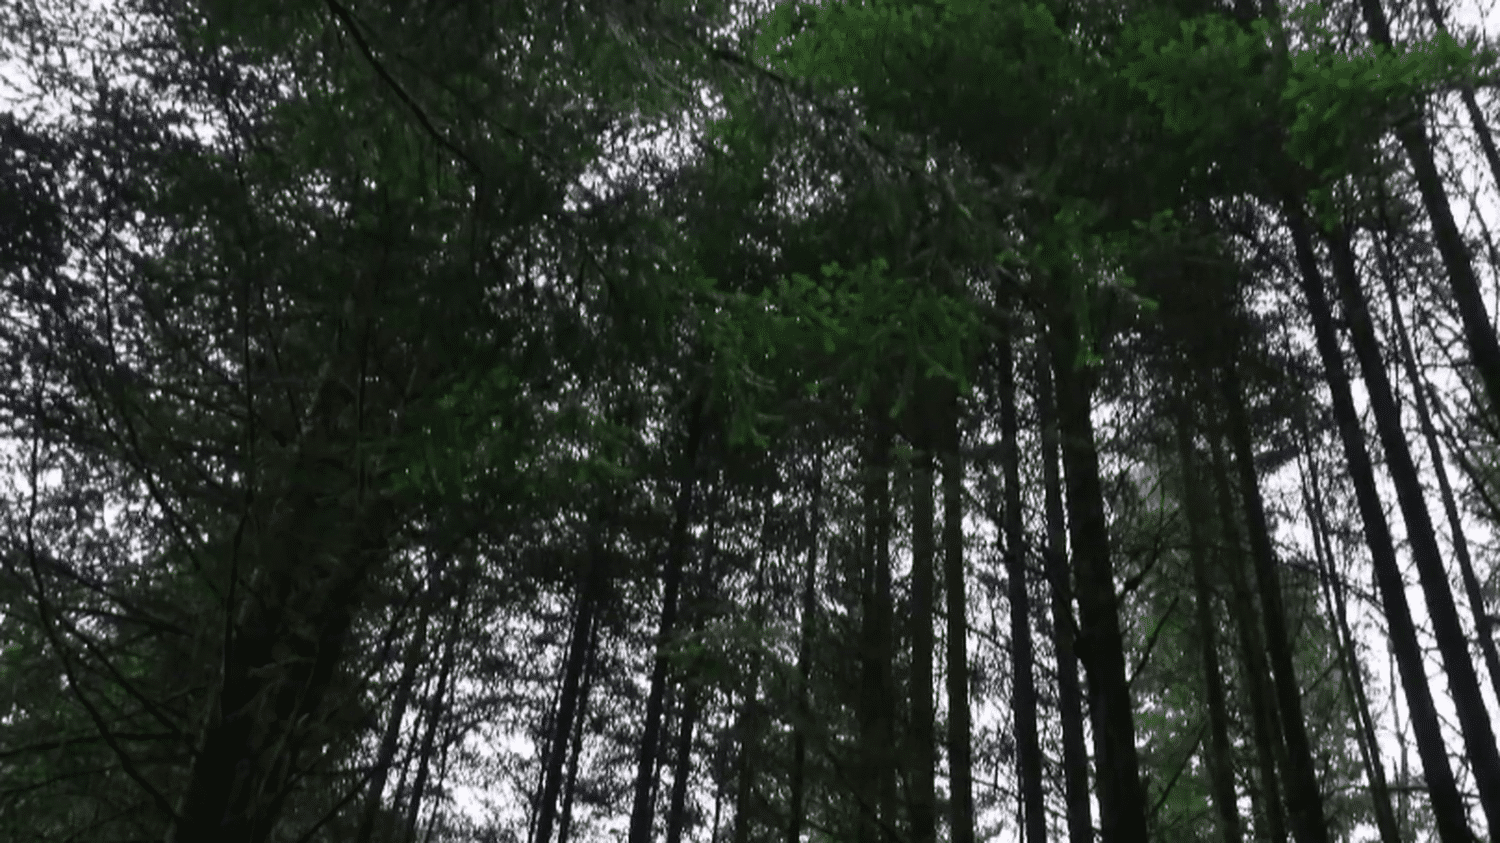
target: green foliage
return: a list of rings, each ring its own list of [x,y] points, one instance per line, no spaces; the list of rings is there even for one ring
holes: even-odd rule
[[[891,274],[887,260],[878,258],[848,269],[835,262],[824,265],[817,278],[801,273],[792,273],[757,295],[713,294],[702,325],[714,354],[717,389],[735,406],[732,436],[736,442],[750,440],[760,447],[767,442],[764,425],[773,418],[764,411],[765,404],[788,383],[795,383],[794,393],[816,394],[835,384],[854,390],[855,406],[865,406],[877,386],[895,374],[902,387],[889,411],[893,418],[901,411],[919,377],[935,377],[955,381],[963,392],[969,389],[968,374],[981,331],[981,321],[972,306],[917,280]],[[812,359],[823,364],[815,369],[805,364]]]
[[[477,501],[497,495],[535,500],[570,494],[594,494],[634,478],[633,453],[639,444],[638,432],[607,419],[602,411],[575,399],[541,402],[512,369],[502,364],[486,372],[477,371],[461,375],[435,403],[431,412],[419,416],[419,426],[394,453],[389,474],[391,491]]]
[[[911,3],[900,0],[880,0],[855,4],[782,3],[762,21],[756,44],[758,60],[784,74],[853,93],[864,103],[872,125],[895,127],[957,141],[1004,138],[989,149],[990,154],[1009,156],[1020,137],[1050,123],[1055,115],[1067,109],[1068,89],[1090,86],[1090,73],[1074,42],[1058,27],[1046,3],[991,3],[962,0]]]
[[[1265,116],[1270,96],[1261,71],[1271,56],[1267,23],[1258,20],[1249,32],[1221,14],[1178,20],[1165,10],[1148,14],[1127,25],[1122,41],[1121,76],[1158,110],[1166,130],[1186,141],[1188,154],[1196,158],[1220,157],[1242,133],[1254,129]]]
[[[1443,32],[1428,41],[1405,45],[1392,50],[1377,45],[1362,53],[1348,54],[1328,48],[1301,51],[1291,56],[1291,67],[1280,99],[1295,111],[1288,131],[1287,153],[1293,160],[1327,178],[1352,171],[1369,159],[1368,150],[1389,127],[1413,116],[1419,101],[1436,91],[1456,84],[1472,74],[1478,62],[1476,55]]]
[[[1326,184],[1369,169],[1378,140],[1395,125],[1414,116],[1425,96],[1475,78],[1494,61],[1493,55],[1459,44],[1445,33],[1392,50],[1377,46],[1352,54],[1338,48],[1334,35],[1321,25],[1326,13],[1314,4],[1297,11],[1290,22],[1313,43],[1280,59],[1274,47],[1280,36],[1266,20],[1255,20],[1248,30],[1221,13],[1179,20],[1164,10],[1144,16],[1127,26],[1121,75],[1156,108],[1167,131],[1186,142],[1188,156],[1216,167],[1253,165],[1264,177],[1294,164],[1314,174],[1324,184],[1311,197],[1320,220],[1331,225],[1335,213]],[[1269,131],[1281,131],[1284,161],[1238,155],[1244,139]]]
[[[805,802],[817,839],[853,839],[855,806],[840,769],[861,715],[857,625],[867,616],[869,528],[859,499],[866,446],[845,422],[862,407],[900,416],[928,378],[951,382],[988,408],[996,390],[978,361],[1003,325],[1023,349],[1037,320],[1078,330],[1076,365],[1099,368],[1093,400],[1111,408],[1098,448],[1104,466],[1160,460],[1139,449],[1159,436],[1162,351],[1190,331],[1223,331],[1224,302],[1256,299],[1204,200],[1255,194],[1304,167],[1325,224],[1371,176],[1381,136],[1435,91],[1488,72],[1495,57],[1442,39],[1394,51],[1347,52],[1311,10],[1288,23],[1310,45],[1283,57],[1271,26],[1179,13],[1190,4],[870,0],[780,3],[753,28],[748,69],[702,3],[558,5],[347,3],[357,30],[320,2],[188,3],[136,62],[171,56],[152,84],[223,134],[158,153],[174,124],[151,111],[39,145],[40,130],[9,131],[36,152],[7,162],[0,183],[18,185],[18,248],[0,247],[0,269],[52,274],[68,246],[141,271],[69,272],[44,292],[22,289],[17,327],[0,333],[21,383],[66,384],[54,394],[1,396],[14,440],[45,430],[66,448],[148,481],[158,512],[127,538],[97,537],[89,520],[107,494],[90,479],[37,530],[41,543],[71,552],[54,578],[65,613],[90,621],[97,605],[125,619],[97,635],[104,655],[77,651],[81,677],[118,732],[163,742],[128,746],[176,798],[189,773],[190,748],[230,649],[219,646],[229,565],[255,567],[280,603],[260,676],[274,694],[340,607],[357,616],[335,688],[311,722],[276,724],[297,775],[261,783],[286,792],[294,837],[356,789],[331,773],[361,774],[370,733],[361,723],[389,694],[411,607],[335,598],[367,497],[382,498],[378,586],[411,592],[410,555],[448,553],[473,580],[476,623],[451,627],[459,649],[451,712],[500,731],[539,729],[556,672],[546,651],[523,664],[503,635],[556,619],[585,547],[610,559],[579,799],[618,809],[611,765],[638,723],[630,671],[649,661],[661,547],[670,544],[683,396],[708,390],[682,617],[664,653],[678,678],[738,694],[758,686],[766,723],[765,814],[776,814],[792,727],[810,737]],[[72,698],[34,617],[29,579],[0,573],[0,744],[38,743],[54,732],[87,740],[5,760],[0,788],[31,788],[0,823],[0,838],[88,837],[86,809],[146,804]],[[1191,615],[1178,599],[1185,578],[1163,498],[1137,500],[1103,483],[1122,573],[1143,574],[1120,604],[1151,796],[1194,747],[1204,709]],[[1208,794],[1200,765],[1188,769],[1160,808],[1162,841],[1198,834]],[[818,614],[800,619],[792,601],[802,551],[819,548]],[[642,162],[619,150],[642,138],[685,140],[701,158]],[[701,609],[744,597],[748,556],[766,569],[754,619]],[[818,453],[822,536],[808,534],[801,462]],[[101,658],[161,706],[186,737],[163,736]],[[168,245],[93,237],[134,216],[150,219]],[[909,523],[899,481],[890,514],[899,593]],[[1308,624],[1298,652],[1306,675],[1326,662],[1326,630]],[[1327,729],[1333,778],[1354,780],[1346,739]],[[965,428],[973,477],[986,472],[988,427]],[[720,741],[723,695],[710,694],[698,741]],[[108,836],[164,836],[132,808]],[[50,169],[76,146],[110,174]],[[814,666],[805,686],[792,658],[803,619]],[[1328,686],[1306,688],[1315,715],[1339,710]],[[1124,327],[1142,350],[1123,357],[1104,341]],[[1211,231],[1219,248],[1192,250],[1182,227]],[[1155,324],[1136,275],[1177,323]],[[108,213],[55,196],[80,184]],[[898,682],[907,669],[903,624],[891,655]],[[99,800],[58,778],[86,769]],[[436,657],[421,655],[418,688],[430,688]],[[897,437],[893,463],[910,468],[911,448]],[[564,203],[582,184],[608,198]],[[323,828],[331,840],[349,826],[349,810]]]

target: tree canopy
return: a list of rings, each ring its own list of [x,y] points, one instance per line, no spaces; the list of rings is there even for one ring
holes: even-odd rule
[[[653,843],[876,843],[1484,840],[1500,827],[1500,608],[1500,347],[1491,311],[1500,259],[1491,234],[1500,165],[1490,126],[1500,55],[1458,9],[1423,3],[1178,0],[896,0],[519,4],[345,0],[29,0],[0,7],[0,462],[0,841]]]

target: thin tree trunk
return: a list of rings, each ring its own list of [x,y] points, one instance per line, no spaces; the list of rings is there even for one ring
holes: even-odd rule
[[[738,716],[736,732],[739,736],[739,754],[737,768],[732,843],[749,843],[751,827],[750,805],[753,794],[753,783],[755,751],[758,744],[758,699],[761,659],[758,650],[749,656],[747,687]]]
[[[1103,843],[1133,843],[1148,839],[1145,792],[1140,779],[1132,704],[1126,671],[1115,578],[1091,416],[1091,394],[1087,372],[1080,367],[1080,329],[1066,308],[1059,308],[1048,333],[1056,375],[1058,423],[1067,492],[1071,538],[1077,572],[1080,623],[1079,650],[1088,673],[1088,693],[1095,730],[1097,780]]]
[[[654,812],[654,790],[657,756],[661,736],[667,674],[666,646],[675,629],[679,593],[688,554],[688,522],[690,518],[696,478],[695,468],[704,424],[700,399],[696,399],[689,414],[687,440],[684,448],[672,529],[663,566],[663,602],[659,629],[656,640],[645,721],[638,757],[628,843],[650,843]]]
[[[962,522],[963,514],[963,466],[960,450],[959,416],[961,406],[956,382],[944,382],[940,386],[943,421],[941,448],[944,501],[943,541],[944,551],[944,590],[946,605],[947,637],[948,750],[950,783],[950,843],[974,843],[975,834],[972,783],[971,719],[967,646],[968,633]]]
[[[716,786],[715,791],[714,814],[709,843],[718,843],[719,831],[720,827],[724,792],[721,783],[715,783],[721,786]]]
[[[544,791],[553,756],[562,751],[564,745],[558,735],[558,721],[571,654],[577,642],[578,622],[583,610],[583,589],[579,581],[575,586],[568,610],[567,621],[568,637],[564,643],[564,657],[558,669],[558,681],[554,683],[552,694],[538,730],[540,745],[535,754],[539,765],[538,775],[535,779],[527,813],[526,838],[527,843],[536,843]],[[575,575],[575,580],[582,579]],[[553,802],[555,813],[555,798]]]
[[[390,802],[392,814],[397,813],[397,807],[404,804],[408,790],[408,780],[412,777],[413,771],[412,766],[420,751],[419,744],[411,743],[404,754],[396,787]],[[427,712],[430,706],[423,704],[417,706],[413,719],[412,729],[413,733],[425,731],[428,719]],[[435,676],[430,676],[423,683],[423,688],[417,695],[418,699],[429,699],[437,680]],[[391,840],[397,839],[394,832],[386,837]]]
[[[1024,528],[1013,357],[1009,341],[1003,338],[997,345],[997,366],[1004,487],[1005,566],[1009,582],[1010,622],[1013,676],[1012,711],[1017,747],[1018,774],[1025,820],[1026,843],[1043,843],[1046,839],[1046,822],[1042,775],[1042,761],[1037,729],[1037,702],[1033,674],[1033,652],[1030,617],[1030,603],[1024,555]]]
[[[1490,491],[1490,485],[1480,470],[1466,454],[1469,444],[1459,439],[1454,430],[1460,426],[1446,406],[1435,385],[1426,382],[1425,388],[1432,407],[1436,410],[1443,420],[1442,439],[1447,445],[1451,455],[1459,465],[1470,485],[1471,492],[1476,495],[1484,507],[1488,517],[1494,520],[1500,520],[1500,501],[1496,501]]]
[[[354,838],[355,843],[368,843],[372,838],[375,822],[384,803],[384,790],[390,768],[398,751],[401,729],[419,666],[426,657],[426,640],[432,605],[432,600],[429,593],[420,598],[422,602],[415,632],[403,655],[403,665],[392,700],[387,724],[381,743]],[[435,571],[434,581],[428,584],[427,589],[433,589],[441,574]]]
[[[438,754],[437,774],[434,787],[440,792],[449,770],[449,753],[452,748],[462,737],[464,726],[450,718],[449,728],[445,732]],[[428,819],[424,833],[420,837],[421,843],[430,843],[438,831],[446,831],[448,816],[435,807]],[[418,838],[411,838],[415,842]]]
[[[1226,402],[1228,426],[1246,516],[1255,577],[1262,612],[1276,700],[1287,751],[1286,800],[1294,836],[1298,843],[1328,843],[1327,822],[1301,700],[1301,691],[1295,671],[1281,584],[1253,459],[1253,445],[1235,360],[1229,359],[1222,369],[1221,391]]]
[[[1236,509],[1219,431],[1211,427],[1208,438],[1220,528],[1224,546],[1219,567],[1229,575],[1237,635],[1251,711],[1252,729],[1261,788],[1260,800],[1266,822],[1265,837],[1274,843],[1286,843],[1287,831],[1278,768],[1284,749],[1279,724],[1269,690],[1266,685],[1270,673],[1260,639],[1259,624],[1251,595],[1243,573],[1244,551],[1237,525]]]
[[[880,819],[880,840],[884,843],[896,843],[901,838],[899,829],[901,806],[898,801],[897,777],[901,766],[901,758],[897,736],[898,719],[901,715],[899,690],[895,675],[897,630],[892,575],[891,543],[895,518],[891,480],[888,476],[880,488],[879,513],[874,574],[874,609],[879,619],[880,640],[878,649],[882,698],[878,707],[879,719],[873,724],[876,755],[881,761],[876,773],[878,815]],[[888,470],[891,466],[890,447],[894,431],[886,427],[884,444]]]
[[[1299,281],[1312,318],[1316,343],[1333,400],[1333,410],[1355,494],[1388,626],[1392,651],[1399,666],[1403,690],[1410,706],[1433,809],[1441,839],[1447,843],[1470,840],[1470,834],[1449,763],[1395,551],[1395,547],[1378,493],[1375,476],[1353,400],[1343,356],[1334,330],[1332,313],[1306,225],[1295,212],[1291,229],[1299,272]]]
[[[1050,366],[1044,355],[1039,357],[1036,370],[1038,386],[1037,406],[1041,431],[1045,518],[1047,534],[1045,560],[1051,591],[1054,643],[1057,665],[1058,704],[1062,730],[1066,804],[1070,843],[1093,843],[1092,811],[1088,777],[1088,762],[1083,725],[1082,704],[1074,642],[1077,629],[1073,611],[1071,575],[1067,560],[1065,515],[1058,461],[1059,444]]]
[[[750,840],[751,820],[750,804],[754,794],[753,783],[757,772],[761,727],[761,703],[759,699],[760,674],[762,663],[761,651],[757,648],[751,652],[748,661],[746,685],[735,731],[740,748],[736,778],[735,815],[733,837],[734,843],[746,843]],[[763,602],[765,598],[764,575],[769,543],[770,525],[769,517],[763,516],[760,545],[752,591],[755,600],[751,612],[752,623],[759,625],[762,621]]]
[[[684,702],[682,698],[682,687],[674,681],[673,677],[669,674],[663,709],[662,727],[660,731],[660,740],[656,749],[651,791],[655,802],[657,794],[662,793],[662,778],[670,760],[675,728],[681,719]]]
[[[688,781],[691,773],[692,741],[697,718],[700,712],[703,691],[692,685],[684,685],[680,691],[684,698],[680,718],[680,729],[677,742],[673,788],[670,798],[667,827],[666,843],[681,843],[683,829]]]
[[[1202,529],[1208,522],[1193,452],[1191,415],[1185,403],[1179,402],[1176,408],[1178,452],[1183,478],[1183,498],[1189,535],[1189,553],[1195,596],[1195,611],[1211,736],[1208,760],[1212,791],[1224,843],[1241,843],[1243,836],[1235,788],[1233,754],[1229,736],[1227,712],[1217,642],[1218,625],[1213,615],[1212,594],[1207,575],[1207,541]]]
[[[447,718],[447,697],[456,660],[463,617],[467,609],[467,597],[473,573],[466,570],[461,576],[458,595],[454,604],[448,628],[445,633],[439,673],[428,704],[428,716],[418,759],[418,766],[406,811],[402,841],[409,843],[415,839],[418,818],[422,804],[437,732]]]
[[[811,494],[808,550],[803,578],[797,672],[797,718],[793,725],[793,750],[787,843],[800,843],[804,814],[804,781],[806,762],[808,721],[810,717],[808,683],[811,667],[813,638],[817,630],[817,554],[822,525],[823,452],[820,448],[814,458],[814,474]]]
[[[893,819],[894,775],[897,760],[893,744],[894,726],[892,675],[892,632],[894,624],[891,590],[890,553],[891,515],[889,474],[892,431],[889,420],[877,411],[870,413],[874,423],[866,478],[863,541],[861,556],[861,697],[858,704],[863,759],[859,776],[860,839],[874,841],[888,840],[887,824]]]
[[[1390,694],[1393,733],[1399,748],[1398,782],[1406,783],[1411,781],[1409,759],[1408,744],[1400,713],[1399,702],[1401,695]],[[1411,828],[1411,808],[1410,789],[1404,787],[1397,790],[1397,806],[1398,824],[1403,829]],[[1394,676],[1398,670],[1395,649],[1391,647],[1389,670]]]
[[[589,556],[578,585],[578,606],[570,639],[568,655],[544,773],[535,839],[536,843],[549,843],[556,814],[556,804],[562,785],[564,763],[578,703],[579,689],[592,634],[593,616],[605,582],[606,566],[602,548],[596,538],[589,542]]]
[[[1500,186],[1500,152],[1497,148],[1490,128],[1477,102],[1473,85],[1464,80],[1459,87],[1460,97],[1487,163],[1496,186]],[[1441,10],[1435,0],[1425,0],[1424,5],[1430,18],[1439,32],[1448,34],[1448,30]]]
[[[1334,270],[1356,355],[1359,359],[1371,407],[1407,529],[1407,536],[1428,608],[1434,634],[1445,667],[1451,694],[1489,828],[1500,829],[1500,754],[1442,560],[1436,533],[1426,506],[1422,485],[1398,418],[1393,393],[1369,316],[1346,231],[1340,229],[1329,238]]]
[[[1338,578],[1328,524],[1322,505],[1315,466],[1311,464],[1311,444],[1305,436],[1304,452],[1309,456],[1308,470],[1302,476],[1304,504],[1313,533],[1315,556],[1318,563],[1327,613],[1334,623],[1335,643],[1338,652],[1346,697],[1358,724],[1358,744],[1369,782],[1376,823],[1383,843],[1400,843],[1400,835],[1390,797],[1352,635],[1348,626],[1346,609],[1341,591],[1335,596],[1336,583]]]
[[[1452,214],[1446,190],[1435,164],[1430,141],[1419,115],[1411,115],[1395,127],[1395,133],[1405,150],[1432,226],[1434,238],[1447,272],[1472,359],[1489,399],[1491,413],[1500,412],[1500,346],[1493,323],[1487,312],[1472,261]],[[1372,41],[1387,48],[1393,47],[1389,25],[1380,0],[1360,0],[1359,4]],[[1491,800],[1500,798],[1500,794],[1483,794],[1485,779],[1491,772],[1480,773],[1476,767],[1476,778],[1482,786],[1481,796],[1491,828],[1500,828],[1500,805]],[[1500,791],[1500,782],[1490,779],[1489,787]]]
[[[582,685],[579,692],[578,711],[574,719],[567,773],[559,822],[558,843],[568,843],[572,824],[572,809],[580,760],[584,724],[588,715],[588,707],[594,676],[597,669],[598,642],[600,622],[596,613],[591,625],[588,651],[585,662],[585,668]]]
[[[910,704],[911,722],[908,769],[912,784],[908,797],[912,843],[934,843],[936,835],[935,769],[936,765],[933,669],[934,631],[933,627],[934,541],[933,455],[924,429],[920,441],[912,443],[916,449],[912,474],[912,556],[910,626],[911,645]],[[918,406],[919,413],[926,413],[930,407]]]
[[[1500,701],[1500,654],[1491,635],[1493,626],[1476,573],[1454,493],[1447,471],[1437,433],[1426,398],[1425,382],[1417,368],[1415,356],[1400,310],[1396,287],[1390,273],[1382,271],[1381,275],[1391,304],[1392,328],[1397,340],[1397,351],[1413,391],[1413,401],[1425,441],[1433,458],[1433,470],[1452,537],[1453,549],[1478,634],[1478,642],[1496,699]]]

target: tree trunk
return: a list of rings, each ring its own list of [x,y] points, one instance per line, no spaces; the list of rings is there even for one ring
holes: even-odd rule
[[[735,730],[740,748],[736,778],[734,843],[749,843],[751,828],[750,808],[760,744],[762,704],[759,699],[759,683],[762,660],[761,650],[757,648],[749,655],[745,690]],[[762,623],[763,602],[765,598],[764,577],[770,531],[770,517],[763,517],[760,545],[752,591],[755,600],[751,612],[751,622],[757,626]]]
[[[437,774],[434,787],[440,791],[449,770],[449,753],[453,746],[461,739],[465,727],[454,718],[448,717],[448,728],[445,732],[438,754]],[[415,843],[419,839],[424,843],[430,843],[438,831],[445,831],[447,826],[447,816],[435,808],[430,814],[425,828],[420,838],[414,836],[409,838],[410,843]]]
[[[1479,283],[1469,254],[1452,214],[1445,187],[1435,164],[1430,142],[1419,115],[1412,115],[1395,127],[1395,133],[1405,150],[1433,228],[1433,234],[1448,276],[1471,356],[1489,399],[1491,413],[1500,412],[1500,342],[1485,307]],[[1360,0],[1360,7],[1372,41],[1388,48],[1392,46],[1389,26],[1380,0]],[[1491,828],[1498,828],[1497,815],[1500,805],[1491,804],[1491,796],[1481,793]],[[1489,772],[1481,774],[1476,766],[1476,780],[1483,785]],[[1489,786],[1500,790],[1500,783],[1491,778]]]
[[[692,741],[697,718],[700,712],[703,691],[692,684],[684,684],[679,691],[683,697],[680,727],[677,744],[673,788],[670,798],[667,828],[666,843],[681,843],[688,782],[691,771]]]
[[[878,842],[890,838],[887,827],[891,820],[895,764],[892,671],[892,632],[894,624],[891,590],[890,553],[891,514],[889,477],[892,430],[888,419],[878,410],[870,413],[874,423],[866,477],[863,540],[861,555],[861,696],[858,706],[861,734],[862,758],[859,786],[860,838]]]
[[[1331,310],[1306,224],[1294,212],[1291,228],[1302,290],[1308,304],[1320,356],[1333,399],[1333,409],[1362,520],[1387,621],[1393,653],[1399,667],[1402,684],[1412,716],[1431,801],[1440,836],[1445,843],[1470,840],[1464,807],[1458,796],[1407,599],[1394,544],[1378,493],[1374,474],[1350,388],[1349,378],[1334,330]]]
[[[1202,531],[1208,520],[1194,458],[1193,431],[1190,412],[1185,403],[1179,402],[1176,408],[1178,453],[1183,479],[1182,493],[1189,536],[1189,553],[1195,597],[1195,612],[1211,737],[1208,758],[1212,792],[1224,843],[1241,843],[1243,836],[1235,787],[1233,754],[1229,736],[1227,712],[1217,642],[1218,625],[1212,605],[1212,593],[1207,574],[1207,540]]]
[[[1071,538],[1077,572],[1080,624],[1078,645],[1088,676],[1088,693],[1095,730],[1097,780],[1103,843],[1132,843],[1148,839],[1145,794],[1140,778],[1133,715],[1118,610],[1118,600],[1091,416],[1091,392],[1086,371],[1079,365],[1080,329],[1067,309],[1059,308],[1048,330],[1057,385],[1058,425],[1067,491]]]
[[[754,759],[758,745],[758,711],[759,673],[761,665],[760,652],[756,651],[749,657],[747,685],[738,716],[736,732],[739,737],[739,753],[736,778],[734,825],[732,836],[733,843],[749,843],[751,827],[750,805],[753,794]]]
[[[1399,782],[1411,782],[1408,745],[1406,738],[1406,731],[1400,718],[1399,703],[1401,694],[1390,694],[1393,733],[1399,748],[1397,775]],[[1411,819],[1411,792],[1409,788],[1402,788],[1397,791],[1397,812],[1398,824],[1403,830],[1412,828]],[[1390,650],[1390,659],[1389,670],[1391,675],[1395,675],[1398,669],[1394,646]]]
[[[1040,356],[1036,368],[1038,388],[1037,407],[1041,431],[1044,498],[1047,539],[1045,558],[1051,593],[1054,643],[1057,665],[1058,704],[1062,730],[1066,804],[1070,843],[1093,843],[1092,809],[1088,778],[1088,762],[1083,725],[1082,702],[1074,644],[1076,631],[1070,570],[1067,563],[1065,514],[1058,463],[1059,442],[1053,400],[1053,390],[1049,364],[1044,355]]]
[[[370,843],[377,818],[384,803],[383,793],[390,769],[398,749],[402,723],[407,709],[418,668],[427,655],[426,640],[433,600],[431,593],[441,579],[441,568],[436,566],[432,580],[427,586],[429,593],[422,595],[416,630],[403,655],[403,665],[390,706],[390,712],[369,784],[354,839],[355,843]]]
[[[1363,372],[1369,400],[1407,529],[1407,536],[1428,608],[1434,635],[1445,666],[1451,694],[1489,828],[1500,829],[1500,754],[1450,587],[1420,480],[1398,417],[1393,392],[1368,313],[1346,231],[1341,229],[1328,238],[1336,276],[1353,344]]]
[[[714,813],[713,821],[709,839],[709,843],[718,843],[718,837],[720,828],[724,791],[723,793],[722,782],[716,782],[715,792]]]
[[[437,679],[427,706],[427,720],[418,760],[418,766],[406,811],[403,840],[408,843],[415,840],[416,829],[438,730],[448,719],[446,698],[451,685],[452,674],[456,661],[463,618],[466,612],[468,592],[474,573],[466,570],[461,576],[458,595],[452,608],[453,613],[444,637],[443,652]]]
[[[889,444],[877,410],[867,414],[875,425],[866,436],[867,450],[862,476],[863,480],[860,542],[858,554],[858,575],[860,608],[859,677],[860,689],[855,707],[860,735],[859,763],[854,774],[855,806],[858,813],[855,838],[860,843],[875,843],[879,840],[878,773],[881,761],[877,748],[879,711],[882,706],[881,674],[879,663],[884,654],[881,647],[880,615],[875,606],[875,570],[879,563],[883,516],[882,499],[888,484],[888,462]]]
[[[1358,745],[1370,785],[1373,808],[1382,843],[1400,843],[1401,839],[1389,793],[1352,634],[1348,626],[1346,607],[1339,586],[1329,526],[1322,506],[1315,466],[1310,463],[1308,470],[1303,476],[1303,493],[1305,508],[1313,534],[1315,555],[1318,564],[1327,613],[1334,625],[1335,643],[1338,652],[1346,697],[1358,724]],[[1311,456],[1310,438],[1305,437],[1304,452]]]
[[[1037,702],[1034,682],[1029,593],[1024,555],[1024,528],[1013,357],[1009,341],[1003,338],[997,346],[997,367],[1004,484],[1004,522],[1005,544],[1004,562],[1009,582],[1010,622],[1013,675],[1012,710],[1017,747],[1018,777],[1021,791],[1027,843],[1046,843],[1046,823],[1041,754],[1037,730]]]
[[[1442,439],[1448,446],[1450,455],[1454,458],[1470,484],[1470,491],[1477,496],[1488,518],[1500,521],[1500,502],[1493,497],[1490,491],[1490,483],[1471,459],[1465,453],[1470,444],[1459,439],[1455,431],[1460,426],[1446,407],[1440,394],[1433,384],[1425,383],[1425,390],[1432,406],[1443,419]]]
[[[559,816],[559,826],[558,843],[568,843],[572,824],[572,808],[580,760],[584,724],[587,718],[590,695],[596,667],[600,623],[597,614],[591,625],[589,647],[585,662],[585,669],[582,686],[579,692],[578,711],[574,720],[568,766],[561,810]]]
[[[1236,509],[1219,431],[1211,427],[1208,437],[1220,527],[1224,549],[1220,557],[1220,568],[1229,574],[1237,634],[1251,710],[1252,727],[1266,828],[1263,836],[1275,843],[1286,843],[1287,833],[1278,767],[1284,752],[1279,723],[1266,683],[1270,673],[1260,639],[1259,624],[1251,595],[1243,574],[1244,551],[1237,525]]]
[[[1433,470],[1452,537],[1453,549],[1471,611],[1476,623],[1478,642],[1496,699],[1500,701],[1500,653],[1497,649],[1492,634],[1493,626],[1475,570],[1454,493],[1447,471],[1437,433],[1426,398],[1425,382],[1417,368],[1414,351],[1404,324],[1394,281],[1388,272],[1381,273],[1391,305],[1392,330],[1397,340],[1397,350],[1405,373],[1412,387],[1414,404],[1423,435],[1433,460]]]
[[[1467,114],[1496,186],[1500,186],[1500,152],[1497,148],[1491,131],[1476,100],[1473,85],[1465,81],[1460,83],[1459,92]],[[1442,11],[1434,0],[1425,0],[1424,6],[1437,31],[1445,34],[1449,33]]]
[[[661,737],[667,666],[665,649],[675,628],[679,594],[688,552],[687,535],[696,478],[695,470],[704,422],[700,398],[695,400],[689,414],[687,439],[683,452],[679,484],[672,529],[663,566],[663,604],[652,669],[645,721],[638,757],[628,843],[650,843],[654,811],[654,787],[658,747]]]
[[[367,578],[388,554],[385,537],[392,524],[389,505],[362,503],[350,519],[349,535],[335,536],[313,547],[303,543],[303,536],[312,531],[302,521],[320,510],[313,497],[325,490],[299,487],[272,512],[270,495],[256,522],[266,525],[258,539],[243,544],[262,547],[255,575],[259,587],[243,588],[239,606],[228,608],[235,616],[224,643],[224,672],[197,741],[187,783],[165,840],[174,843],[211,839],[223,843],[261,843],[274,834],[295,772],[303,762],[304,723],[320,721],[327,692],[342,663],[347,637]]]
[[[934,631],[933,627],[934,543],[933,457],[926,431],[922,431],[921,441],[912,443],[916,449],[912,474],[912,555],[910,629],[911,642],[910,707],[911,721],[908,768],[911,779],[911,791],[908,796],[912,843],[936,843],[936,821],[935,769],[936,765],[933,669]],[[930,407],[918,406],[919,413],[926,413]]]
[[[607,564],[597,537],[590,541],[589,557],[581,574],[578,589],[578,605],[570,640],[562,687],[545,766],[535,839],[536,843],[549,843],[556,814],[557,799],[562,786],[563,768],[578,703],[579,689],[592,635],[594,613],[605,583]]]
[[[1287,751],[1286,798],[1293,834],[1298,843],[1328,843],[1327,822],[1301,701],[1301,692],[1294,666],[1280,579],[1253,459],[1253,446],[1236,363],[1231,357],[1222,368],[1221,391],[1226,403],[1228,426],[1247,523],[1254,573],[1262,611],[1276,700]]]
[[[944,590],[946,605],[948,646],[947,650],[948,746],[950,781],[950,843],[974,843],[975,834],[972,783],[971,716],[969,694],[969,668],[967,652],[967,612],[962,522],[963,512],[963,466],[960,450],[959,414],[961,406],[956,382],[946,381],[939,385],[942,418],[941,457],[943,473],[944,515],[942,538],[944,549]]]
[[[802,825],[804,821],[804,780],[806,764],[807,732],[810,715],[808,689],[812,655],[812,642],[817,629],[818,602],[817,597],[817,554],[822,526],[823,451],[819,450],[814,458],[814,474],[811,492],[809,538],[803,581],[797,671],[797,686],[796,719],[793,724],[793,756],[790,777],[791,787],[787,843],[800,843]]]

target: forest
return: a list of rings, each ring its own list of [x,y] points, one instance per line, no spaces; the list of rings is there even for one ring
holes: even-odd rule
[[[1434,0],[656,0],[10,0],[0,4],[0,837],[0,843],[1372,843],[1500,840],[1500,339],[1500,150],[1500,58],[1479,5]]]

